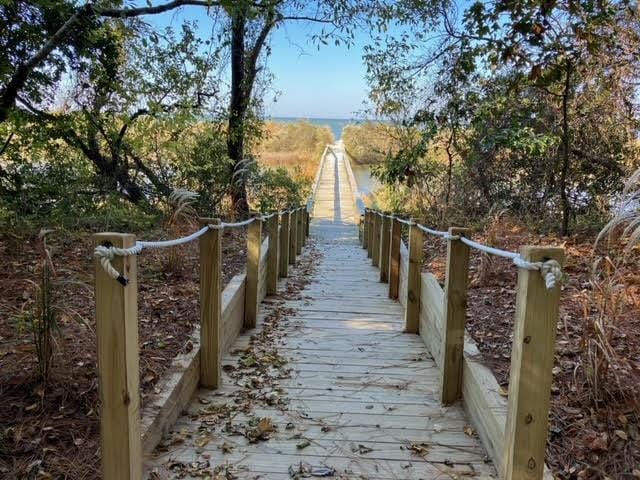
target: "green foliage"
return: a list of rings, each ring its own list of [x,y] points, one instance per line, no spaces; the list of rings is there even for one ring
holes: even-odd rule
[[[393,117],[400,126],[424,112],[433,119],[437,132],[429,144],[408,149],[398,138],[384,167],[378,168],[378,176],[402,197],[401,189],[410,185],[418,196],[440,197],[434,208],[449,216],[462,209],[467,219],[482,218],[496,205],[568,233],[570,224],[577,226],[604,217],[621,186],[625,173],[640,162],[637,146],[640,122],[637,109],[637,77],[640,72],[640,37],[638,12],[623,1],[595,4],[587,0],[550,3],[522,0],[516,2],[428,5],[418,2],[402,2],[396,5],[404,27],[402,34],[380,39],[365,51],[372,97],[377,113]],[[425,17],[438,33],[423,34]],[[422,170],[437,158],[439,165]],[[445,177],[441,182],[428,181],[436,177]]]
[[[292,206],[300,205],[305,203],[310,192],[311,186],[311,181],[299,177],[295,178],[284,168],[267,168],[255,171],[251,176],[249,180],[248,187],[249,197],[251,205],[260,212],[266,213],[278,210],[283,210]]]

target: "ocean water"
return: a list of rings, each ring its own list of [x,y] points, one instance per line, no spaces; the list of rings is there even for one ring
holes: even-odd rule
[[[315,125],[324,126],[330,126],[336,141],[340,139],[342,135],[342,131],[345,126],[351,123],[358,123],[358,120],[342,119],[316,118],[292,117],[273,117],[269,119],[276,122],[289,123],[294,123],[301,120],[305,120]]]

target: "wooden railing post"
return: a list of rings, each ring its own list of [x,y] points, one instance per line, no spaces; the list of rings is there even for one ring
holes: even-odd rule
[[[290,223],[289,246],[289,264],[294,265],[296,264],[297,248],[297,241],[298,237],[297,230],[297,211],[293,210],[290,215]]]
[[[278,215],[276,214],[267,220],[267,232],[269,240],[269,249],[267,255],[266,270],[266,291],[267,295],[275,295],[277,292],[277,285],[279,268],[278,261],[279,244],[278,225]]]
[[[304,209],[304,214],[305,234],[305,238],[308,238],[310,235],[310,214],[307,208]],[[306,245],[306,240],[305,243]]]
[[[372,259],[373,254],[373,250],[374,228],[374,211],[369,209],[368,214],[368,218],[367,222],[368,226],[367,228],[368,232],[368,239],[367,243],[368,247],[367,252],[367,257]]]
[[[302,252],[304,244],[305,235],[304,234],[303,213],[303,209],[301,206],[297,211],[296,217],[297,219],[297,234],[298,236],[296,244],[297,249],[296,251],[299,256]]]
[[[247,263],[245,293],[244,328],[255,328],[257,319],[258,306],[259,302],[258,299],[259,291],[258,287],[259,277],[259,266],[261,254],[262,234],[262,224],[261,220],[257,219],[248,225],[247,236]]]
[[[372,259],[372,265],[378,267],[380,258],[381,222],[381,214],[377,211],[373,213],[373,223],[372,221],[373,228]]]
[[[388,282],[389,278],[390,256],[390,243],[391,239],[390,235],[391,231],[391,217],[385,214],[384,216],[381,216],[381,241],[379,265],[380,265],[380,274],[379,276],[380,282]]]
[[[555,341],[559,306],[560,286],[547,290],[543,277],[539,271],[520,268],[518,274],[516,309],[512,351],[504,450],[504,478],[508,480],[541,479],[544,471],[552,372],[555,356]],[[564,249],[555,247],[526,246],[521,248],[520,254],[523,259],[530,262],[541,262],[552,259],[562,264],[564,257]]]
[[[137,276],[135,256],[116,256],[112,262],[113,266],[129,280],[129,284],[125,287],[109,276],[103,269],[99,261],[95,261],[96,329],[100,404],[102,472],[104,480],[142,480],[142,455],[140,421],[139,358],[137,308]],[[94,245],[111,245],[118,248],[129,248],[135,245],[135,236],[130,234],[108,233],[94,234]]]
[[[367,216],[367,209],[365,209],[364,213],[361,217],[361,221],[360,222],[362,226],[361,239],[362,247],[363,249],[367,249],[368,240],[367,235],[368,235]]]
[[[222,254],[222,229],[211,229],[199,239],[200,263],[200,307],[201,313],[200,336],[200,385],[205,388],[219,388],[221,378],[222,338],[222,280],[221,276]],[[200,218],[201,225],[211,224],[215,225],[220,224],[220,219]]]
[[[408,333],[418,333],[419,329],[419,325],[421,286],[421,273],[424,239],[423,232],[414,224],[410,226],[409,239],[409,257],[408,274],[407,295],[405,313],[405,331]]]
[[[442,337],[440,391],[442,404],[451,404],[461,397],[463,362],[465,325],[466,319],[467,290],[469,267],[469,247],[461,241],[454,237],[468,236],[470,231],[464,228],[450,228],[449,233],[451,237],[448,242],[444,298],[444,325]]]
[[[279,273],[281,278],[288,277],[289,254],[290,248],[290,212],[286,212],[281,215],[281,220],[279,246],[280,251],[279,258]]]
[[[395,216],[391,221],[391,231],[390,235],[391,239],[390,244],[390,253],[389,292],[389,298],[394,299],[398,299],[399,292],[400,276],[401,248],[401,224]]]

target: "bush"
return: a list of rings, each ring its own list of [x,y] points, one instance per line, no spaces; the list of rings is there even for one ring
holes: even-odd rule
[[[284,209],[305,203],[311,191],[311,181],[299,174],[297,178],[293,176],[284,168],[280,168],[272,169],[268,168],[258,170],[250,176],[248,190],[250,203],[254,208],[263,213]]]

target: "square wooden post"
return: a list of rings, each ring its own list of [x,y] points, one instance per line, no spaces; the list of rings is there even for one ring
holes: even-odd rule
[[[372,259],[372,265],[378,267],[380,259],[381,231],[381,215],[377,211],[373,213],[373,220],[372,224],[373,226]]]
[[[409,259],[408,274],[407,295],[405,313],[405,331],[408,333],[419,333],[419,325],[421,286],[421,272],[423,253],[424,238],[423,233],[415,223],[410,226],[409,239]]]
[[[297,241],[298,237],[297,228],[298,223],[297,220],[297,210],[292,210],[290,217],[290,223],[289,246],[289,264],[294,265],[296,264],[297,248]]]
[[[398,299],[399,291],[400,277],[401,245],[401,224],[395,216],[391,221],[391,231],[390,235],[391,239],[390,244],[390,261],[389,284],[389,298],[394,299]]]
[[[97,258],[95,263],[96,333],[97,339],[98,374],[99,380],[102,470],[104,480],[142,480],[142,455],[140,421],[139,356],[138,336],[136,255],[124,257],[116,256],[111,265],[130,281],[126,287],[106,274]],[[129,248],[135,245],[135,236],[130,234],[102,233],[93,236],[94,245],[109,245],[119,248]]]
[[[205,388],[215,388],[220,387],[223,337],[222,320],[222,277],[221,273],[222,257],[222,229],[211,229],[199,238],[200,261],[200,303],[201,315],[200,338],[200,385]],[[220,219],[211,219],[203,218],[199,221],[204,225],[220,225]]]
[[[307,239],[310,235],[310,214],[307,208],[305,208],[304,213],[305,232],[305,236]],[[306,240],[305,243],[306,245]]]
[[[518,277],[515,322],[510,374],[507,417],[504,448],[504,479],[511,480],[542,479],[545,461],[545,452],[548,429],[548,419],[552,379],[552,372],[555,356],[555,342],[559,305],[560,287],[556,286],[552,289],[547,289],[543,277],[539,271],[519,268]],[[546,247],[526,246],[521,248],[520,254],[523,259],[530,262],[541,262],[552,259],[562,264],[564,257],[564,249],[555,247]]]
[[[368,249],[368,232],[369,228],[368,221],[368,209],[365,208],[362,224],[363,225],[362,236],[362,245],[363,249]]]
[[[247,265],[246,276],[245,297],[244,328],[255,328],[257,319],[258,306],[259,302],[258,299],[259,291],[258,287],[259,275],[259,264],[261,255],[262,235],[262,223],[260,219],[257,219],[248,225],[247,236]]]
[[[267,259],[266,266],[267,270],[266,275],[266,291],[267,295],[275,295],[277,292],[277,285],[279,268],[278,261],[279,244],[278,225],[278,215],[276,214],[267,220],[267,232],[269,240],[269,249],[267,253]]]
[[[368,214],[368,222],[367,220],[368,228],[368,239],[367,243],[368,247],[367,252],[367,257],[372,259],[373,253],[374,231],[374,216],[375,212],[369,209]]]
[[[289,256],[290,246],[289,244],[290,240],[290,212],[284,212],[281,216],[280,234],[279,247],[280,251],[279,258],[279,273],[281,278],[286,278],[288,275]]]
[[[469,247],[458,239],[449,238],[447,248],[447,256],[444,298],[444,325],[442,339],[441,358],[442,362],[441,367],[440,397],[443,404],[453,403],[461,397],[465,327],[466,319],[467,293],[469,266]],[[449,228],[449,234],[453,237],[468,236],[471,230],[463,228]]]
[[[366,228],[365,219],[366,218],[365,214],[361,214],[359,218],[358,229],[359,242],[362,244],[363,248],[367,248],[365,246],[365,232]]]
[[[303,249],[305,236],[304,233],[305,227],[304,229],[303,214],[303,209],[302,207],[297,210],[296,216],[297,220],[297,240],[296,245],[297,249],[296,251],[299,256]]]
[[[380,274],[379,276],[380,282],[388,282],[389,278],[390,259],[389,257],[390,253],[391,231],[391,219],[389,215],[381,216],[381,241],[379,265],[380,265]]]

